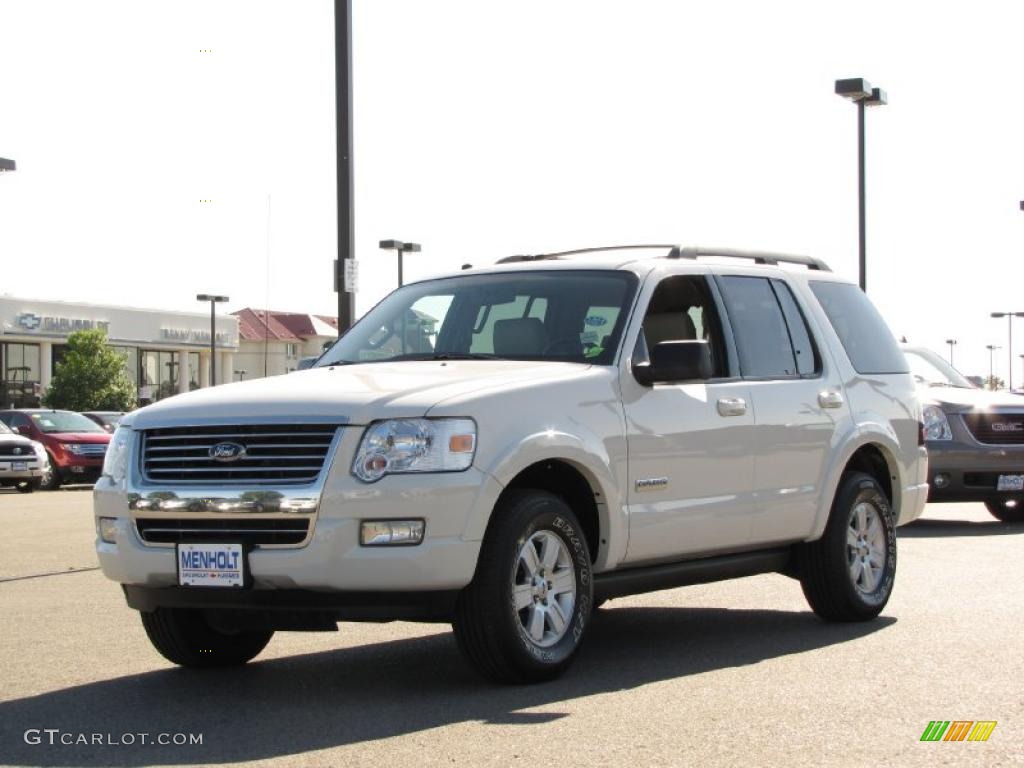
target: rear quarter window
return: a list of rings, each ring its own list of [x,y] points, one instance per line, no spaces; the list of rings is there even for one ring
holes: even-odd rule
[[[820,281],[810,281],[809,285],[829,320],[856,371],[861,374],[909,373],[909,366],[893,335],[878,311],[859,287],[851,284]]]

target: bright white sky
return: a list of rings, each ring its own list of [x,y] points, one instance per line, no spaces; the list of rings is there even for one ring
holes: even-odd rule
[[[836,77],[865,77],[888,92],[891,104],[868,112],[869,292],[898,334],[946,353],[945,338],[957,337],[956,364],[967,373],[988,373],[987,343],[1000,344],[995,373],[1006,378],[1006,321],[988,319],[993,309],[1024,310],[1024,50],[1024,2],[787,2],[354,0],[356,232],[361,279],[357,308],[361,314],[396,284],[395,259],[376,248],[383,237],[421,242],[424,251],[405,260],[409,279],[503,256],[594,244],[665,241],[810,253],[854,279],[857,274],[855,108],[832,93]],[[19,171],[0,177],[0,294],[196,310],[196,292],[227,292],[237,307],[269,305],[278,309],[336,313],[331,272],[336,250],[333,27],[332,0],[64,0],[0,0],[0,156],[16,159]],[[1023,382],[1024,322],[1017,321],[1016,382]]]

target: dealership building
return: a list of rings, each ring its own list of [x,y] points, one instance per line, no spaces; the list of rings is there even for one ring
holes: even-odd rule
[[[137,385],[140,405],[210,384],[210,314],[50,301],[0,296],[0,407],[33,407],[39,404],[41,395],[50,384],[55,367],[64,354],[68,335],[75,331],[100,328],[106,331],[110,345],[125,356],[128,374]],[[239,348],[239,319],[227,313],[216,318],[216,384],[237,380],[235,358]]]

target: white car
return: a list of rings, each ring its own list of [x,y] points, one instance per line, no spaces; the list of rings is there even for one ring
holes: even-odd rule
[[[44,446],[13,431],[0,420],[0,487],[12,487],[22,493],[30,493],[40,488],[42,480],[48,469],[48,459]]]
[[[462,649],[484,676],[496,681],[537,681],[561,674],[581,644],[595,606],[612,597],[777,570],[799,579],[812,609],[827,620],[858,621],[876,617],[892,593],[896,566],[896,528],[921,514],[928,487],[920,408],[904,355],[865,294],[812,258],[665,247],[658,251],[627,249],[506,259],[491,267],[405,285],[378,304],[308,371],[189,392],[128,414],[115,432],[94,494],[99,561],[106,576],[120,584],[157,650],[172,662],[197,668],[243,663],[258,654],[276,630],[334,630],[338,621],[400,619],[451,621]]]

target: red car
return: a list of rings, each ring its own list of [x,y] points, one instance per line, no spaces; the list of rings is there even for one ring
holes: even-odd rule
[[[48,490],[54,490],[62,484],[95,483],[99,478],[106,450],[111,437],[102,427],[79,413],[71,411],[39,409],[0,410],[0,420],[14,431],[44,445],[49,456],[50,472],[43,477],[41,487]]]

